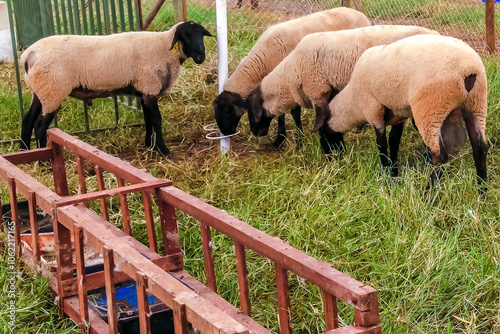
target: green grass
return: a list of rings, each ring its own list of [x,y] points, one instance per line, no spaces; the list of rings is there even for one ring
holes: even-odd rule
[[[425,8],[432,0],[411,0],[403,2],[396,0],[383,1],[379,0],[368,0],[363,2],[363,7],[368,14],[372,15],[389,18],[394,17],[407,17],[418,18],[422,13]]]
[[[471,9],[462,7],[449,11],[451,10],[444,11],[432,17],[432,22],[437,25],[446,25],[459,24],[465,22],[471,26],[485,26],[485,13],[484,8],[480,7]]]
[[[27,334],[40,333],[76,334],[80,332],[72,321],[68,319],[64,320],[60,319],[58,310],[55,304],[49,288],[49,283],[47,279],[41,276],[34,279],[26,274],[32,269],[24,267],[22,264],[14,264],[10,267],[8,252],[8,247],[0,247],[0,281],[2,285],[0,292],[0,332],[5,333]],[[11,313],[9,309],[12,300],[15,306],[15,318],[11,318]]]
[[[250,133],[246,115],[240,125],[242,133],[232,139],[233,149],[227,157],[221,157],[218,147],[204,138],[203,124],[214,123],[212,101],[217,95],[217,62],[215,38],[206,38],[207,61],[199,67],[189,60],[172,93],[161,100],[164,136],[173,153],[170,158],[164,158],[144,148],[144,128],[125,128],[92,136],[80,135],[81,139],[150,172],[155,176],[171,178],[178,188],[192,194],[320,260],[329,262],[337,269],[378,290],[383,333],[500,333],[499,248],[500,214],[499,202],[500,78],[500,59],[484,56],[489,88],[489,109],[487,135],[490,145],[488,157],[489,191],[484,199],[478,199],[475,171],[470,146],[443,166],[444,176],[440,184],[428,192],[424,192],[431,170],[422,157],[424,146],[419,134],[410,126],[406,126],[401,146],[401,177],[393,180],[381,167],[372,129],[346,134],[347,153],[329,161],[322,155],[317,134],[312,134],[313,112],[304,112],[305,138],[300,147],[295,144],[292,126],[288,132],[289,138],[280,152],[269,149],[275,132],[264,138],[255,138]],[[61,322],[48,291],[47,281],[42,278],[32,279],[23,274],[17,284],[19,333],[34,333],[42,325],[41,333],[70,333],[76,330],[67,321]],[[251,251],[247,251],[253,317],[274,332],[278,332],[273,264]],[[323,330],[321,291],[291,274],[290,279],[293,327],[296,333],[317,333]],[[214,231],[213,240],[219,293],[235,305],[239,304],[235,263],[232,242]],[[186,270],[204,283],[205,279],[199,222],[178,211],[181,246],[185,255]],[[3,64],[0,70],[1,134],[4,139],[18,137],[20,122],[16,111],[17,93],[8,66]],[[245,21],[238,21],[241,26],[230,32],[231,65],[233,69],[259,37],[259,32],[244,31]],[[83,129],[82,104],[68,99],[60,113],[60,128],[70,132]],[[98,102],[89,110],[93,127],[113,125],[114,117],[110,101]],[[144,243],[147,239],[140,195],[130,198],[134,235]],[[22,167],[49,187],[53,187],[48,167],[35,164]],[[198,16],[188,18],[207,24],[214,35],[213,10],[200,8]],[[161,30],[168,26],[173,16],[167,7],[154,22],[153,30]],[[350,324],[353,320],[352,308],[339,302],[340,324]],[[140,112],[122,109],[123,124],[142,121]],[[76,191],[78,182],[71,156],[68,160],[68,177],[72,191]],[[119,203],[111,202],[111,220],[120,227]],[[6,280],[6,261],[0,259],[0,283]],[[17,146],[4,145],[0,149],[2,153],[18,150]],[[96,189],[95,177],[88,176],[88,190]],[[10,201],[4,184],[1,193],[2,203]],[[0,294],[0,304],[4,305],[9,301],[4,289]],[[24,90],[24,106],[29,108],[29,93]],[[0,324],[4,324],[6,315],[0,306]],[[113,176],[106,174],[106,182],[114,184]],[[93,203],[92,209],[99,211],[98,203]]]

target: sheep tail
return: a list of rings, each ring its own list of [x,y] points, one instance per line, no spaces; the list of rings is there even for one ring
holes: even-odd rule
[[[476,74],[472,74],[468,76],[464,79],[465,90],[466,89],[468,93],[471,91],[475,84],[477,75]]]
[[[31,53],[29,49],[28,51],[23,54],[21,58],[21,60],[24,64],[25,74],[28,74],[28,70],[32,67],[28,64],[33,62],[30,62],[30,60],[32,60],[32,51]]]

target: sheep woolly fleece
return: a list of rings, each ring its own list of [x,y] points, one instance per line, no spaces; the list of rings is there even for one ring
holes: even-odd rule
[[[442,125],[448,115],[457,108],[471,114],[475,118],[483,141],[485,141],[485,133],[487,110],[487,80],[484,66],[478,54],[463,41],[450,37],[427,35],[420,35],[406,38],[389,45],[370,48],[358,60],[349,83],[328,105],[332,115],[327,125],[335,132],[346,132],[361,123],[368,122],[381,131],[388,125],[396,124],[412,116],[425,143],[433,153],[440,152],[440,133]],[[477,79],[469,93],[464,84],[464,79],[475,74]],[[392,111],[391,115],[386,114],[386,108]]]
[[[53,36],[42,39],[31,46],[22,54],[21,61],[26,64],[28,70],[25,74],[25,81],[28,87],[38,96],[43,107],[42,112],[44,116],[56,110],[73,89],[80,87],[92,91],[111,91],[125,87],[132,87],[143,94],[154,95],[165,94],[169,92],[180,73],[181,65],[179,60],[185,58],[180,48],[169,50],[177,27],[180,23],[165,32],[129,32],[104,36],[87,36],[65,35]]]
[[[299,105],[305,108],[311,108],[315,106],[322,106],[328,103],[332,87],[339,91],[345,87],[349,81],[356,62],[365,50],[373,46],[391,43],[406,37],[421,34],[439,34],[435,31],[415,26],[381,25],[340,31],[315,33],[305,36],[293,51],[270,73],[264,78],[261,84],[261,89],[264,101],[263,108],[274,116],[278,116],[290,109]]]
[[[260,85],[262,79],[278,65],[297,45],[303,37],[311,33],[326,31],[332,31],[369,26],[370,23],[367,17],[362,13],[352,9],[340,7],[312,14],[271,26],[262,35],[249,53],[239,64],[234,72],[224,85],[224,90],[240,94],[241,97],[245,99],[256,88]]]

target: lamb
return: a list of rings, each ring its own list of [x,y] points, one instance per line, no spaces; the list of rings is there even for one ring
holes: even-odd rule
[[[311,14],[306,16],[271,26],[262,35],[249,53],[240,63],[234,72],[224,85],[224,91],[214,100],[215,118],[222,133],[228,135],[235,133],[240,119],[244,113],[246,108],[245,100],[252,91],[260,85],[262,79],[278,65],[295,47],[303,37],[311,33],[325,31],[332,31],[369,26],[370,22],[364,14],[355,10],[341,7]],[[283,116],[279,121],[279,133],[274,145],[279,146],[286,136]],[[300,107],[292,110],[292,115],[299,129],[301,129],[300,120]]]
[[[448,155],[442,139],[443,133],[449,133],[448,126],[455,126],[446,120],[453,113],[462,115],[472,147],[480,193],[485,193],[487,177],[486,158],[488,149],[485,134],[487,111],[487,80],[484,66],[478,54],[464,42],[451,37],[428,35],[420,35],[406,38],[385,46],[376,46],[365,51],[356,64],[349,83],[328,105],[329,115],[323,123],[330,135],[345,132],[359,124],[367,122],[374,127],[381,160],[383,166],[390,167],[392,162],[393,175],[397,175],[397,156],[402,129],[405,119],[412,117],[430,153],[430,160],[433,165],[439,165],[446,162]],[[386,125],[392,125],[389,142],[391,157],[387,157]],[[440,173],[433,170],[429,185],[433,184],[440,178]]]
[[[181,66],[185,60],[192,57],[195,63],[200,64],[205,60],[204,36],[213,36],[202,26],[191,21],[176,24],[167,32],[129,32],[103,36],[78,36],[62,35],[47,37],[36,42],[23,53],[21,60],[25,68],[25,83],[33,91],[31,108],[22,120],[21,149],[30,149],[31,132],[35,129],[35,137],[39,147],[46,147],[46,131],[64,99],[69,96],[82,100],[91,105],[94,98],[122,95],[131,95],[140,97],[144,115],[146,131],[146,147],[152,147],[164,155],[170,154],[163,140],[161,128],[161,116],[158,106],[158,97],[170,92],[180,73]]]
[[[329,101],[341,90],[346,86],[349,81],[356,62],[365,50],[373,46],[389,44],[406,37],[421,34],[439,34],[435,31],[416,26],[380,25],[347,30],[330,32],[320,32],[311,34],[303,38],[293,51],[271,72],[262,80],[261,85],[254,90],[248,97],[248,110],[251,130],[255,136],[265,136],[268,132],[269,126],[274,116],[280,116],[289,109],[299,106],[306,108],[314,108],[317,116],[314,131],[317,131],[324,120]],[[325,136],[321,135],[321,143],[325,151],[329,149]],[[338,142],[343,144],[342,135],[339,134]]]

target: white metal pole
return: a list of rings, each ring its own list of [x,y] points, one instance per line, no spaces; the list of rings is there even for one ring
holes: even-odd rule
[[[228,77],[228,47],[227,24],[227,11],[226,0],[216,0],[216,10],[217,32],[218,58],[218,78],[219,92],[220,94],[223,90],[224,85]],[[230,138],[220,138],[220,144],[221,152],[224,153],[228,152],[230,149]],[[223,136],[222,132],[219,136]]]

